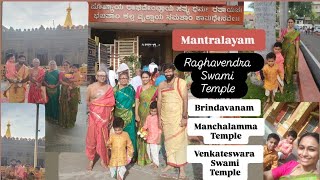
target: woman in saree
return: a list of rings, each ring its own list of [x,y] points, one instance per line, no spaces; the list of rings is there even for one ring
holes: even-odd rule
[[[56,124],[58,124],[59,106],[60,85],[59,80],[59,72],[57,69],[56,61],[52,60],[49,62],[49,69],[46,73],[45,76],[44,83],[46,87],[46,91],[48,96],[48,101],[45,105],[45,109],[46,119],[47,121]]]
[[[299,49],[300,33],[299,31],[294,29],[295,21],[292,17],[287,20],[288,26],[286,29],[281,30],[280,36],[277,40],[278,42],[282,42],[282,54],[285,60],[284,62],[285,74],[285,79],[287,83],[288,84],[292,83],[294,71],[295,73],[298,69]]]
[[[154,68],[154,70],[152,74],[151,75],[151,82],[150,80],[151,85],[155,85],[156,78],[157,79],[160,75],[160,74],[158,70],[158,68]]]
[[[320,180],[319,172],[319,168],[317,171],[317,164],[319,160],[319,133],[304,133],[298,141],[298,147],[297,151],[298,157],[298,161],[290,161],[280,166],[269,171],[264,172],[264,180]]]
[[[138,123],[138,129],[142,128],[146,120],[146,118],[149,114],[149,107],[152,101],[156,99],[157,93],[157,88],[150,83],[151,79],[151,74],[148,72],[144,71],[141,75],[142,79],[142,85],[137,87],[136,99],[136,103],[135,110],[136,120]],[[138,142],[138,159],[137,161],[138,165],[143,166],[151,163],[151,161],[148,156],[147,151],[147,145],[146,141],[139,137]]]
[[[137,156],[137,139],[135,121],[133,108],[135,103],[135,92],[134,87],[130,84],[129,83],[129,77],[128,73],[124,72],[122,72],[119,76],[119,83],[114,88],[114,92],[116,103],[115,111],[114,116],[122,118],[124,121],[124,128],[123,130],[128,133],[131,141],[134,148],[134,155],[132,159],[132,163],[136,160]]]
[[[43,104],[46,103],[47,96],[43,89],[42,88],[41,89],[45,74],[45,70],[41,67],[40,66],[40,60],[36,58],[34,58],[32,64],[33,64],[33,68],[30,69],[29,77],[30,79],[30,85],[28,97],[28,103],[39,103]]]
[[[60,108],[59,115],[59,125],[64,128],[70,128],[74,127],[76,120],[78,110],[78,106],[80,98],[80,91],[79,87],[73,87],[74,81],[73,75],[72,71],[70,67],[70,62],[66,61],[63,63],[64,71],[65,72],[61,72],[59,76],[59,81],[61,85],[61,91],[59,99],[60,105],[59,110]]]

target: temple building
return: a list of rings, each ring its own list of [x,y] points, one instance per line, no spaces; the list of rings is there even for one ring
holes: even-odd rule
[[[13,159],[21,161],[23,165],[28,164],[32,165],[33,167],[34,161],[34,155],[35,139],[27,138],[21,138],[12,136],[10,129],[11,124],[8,121],[7,126],[6,134],[1,139],[1,166],[7,166],[11,163],[9,162]],[[37,164],[43,168],[45,167],[45,137],[38,139],[38,152],[37,154],[38,160]]]
[[[111,0],[107,2],[89,2],[89,29],[90,33],[88,55],[88,74],[93,75],[100,63],[106,64],[116,70],[125,57],[131,57],[131,61],[138,61],[142,66],[150,64],[153,60],[160,68],[164,63],[173,62],[175,57],[182,52],[172,50],[172,30],[177,28],[182,29],[244,29],[244,2],[217,2],[208,0],[198,1],[194,0],[186,1],[167,0],[159,1],[142,0],[121,2],[116,0]]]
[[[319,102],[295,102],[291,103],[283,102],[275,102],[268,108],[264,114],[264,118],[269,122],[275,126],[277,133],[283,137],[285,137],[290,130],[295,130],[298,134],[299,137],[306,132],[315,132],[320,133],[319,122]]]
[[[61,66],[63,61],[67,60],[73,64],[79,64],[80,66],[83,64],[87,64],[87,51],[88,29],[88,25],[84,25],[75,26],[72,22],[71,13],[71,9],[70,5],[66,10],[67,12],[64,24],[63,26],[59,25],[53,28],[51,27],[46,28],[42,26],[36,28],[20,30],[22,29],[14,29],[11,27],[2,27],[2,63],[0,64],[5,64],[5,58],[7,54],[12,53],[16,55],[16,60],[19,55],[26,56],[28,65],[31,65],[33,59],[37,57],[40,61],[41,66],[47,66],[50,60],[55,60],[58,66]]]
[[[7,138],[11,138],[11,133],[10,128],[11,124],[10,126],[10,121],[8,121],[7,126],[7,128],[5,136]]]
[[[64,28],[72,28],[73,26],[72,22],[71,13],[72,7],[71,9],[70,4],[69,2],[69,7],[67,9],[67,14],[64,25]]]

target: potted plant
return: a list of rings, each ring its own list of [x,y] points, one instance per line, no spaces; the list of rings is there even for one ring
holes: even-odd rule
[[[135,71],[135,69],[141,69],[141,67],[140,56],[135,56],[137,55],[133,54],[132,55],[124,57],[124,62],[128,65],[130,73],[130,77]]]

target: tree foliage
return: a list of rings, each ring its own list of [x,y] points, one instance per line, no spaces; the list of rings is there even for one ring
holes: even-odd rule
[[[290,17],[296,17],[294,18],[301,17],[311,17],[313,15],[312,8],[312,2],[288,2],[289,14]],[[250,3],[248,6],[248,8],[254,9],[254,3]],[[281,3],[277,2],[277,11],[279,8],[279,4]]]
[[[248,7],[248,8],[253,9],[254,9],[254,3],[253,2],[249,4]]]
[[[124,61],[128,66],[131,73],[132,71],[131,76],[132,74],[133,73],[134,73],[136,69],[141,69],[141,61],[138,59],[141,58],[133,54],[132,55],[124,57]]]
[[[312,15],[312,2],[289,2],[289,15],[295,17],[311,17]]]

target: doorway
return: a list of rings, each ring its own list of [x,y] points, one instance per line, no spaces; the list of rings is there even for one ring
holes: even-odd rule
[[[158,66],[162,66],[160,65],[164,64],[165,60],[164,61],[165,55],[164,38],[160,36],[140,36],[139,49],[139,53],[141,56],[141,65],[142,67],[146,65],[148,66],[152,61],[153,60]]]

